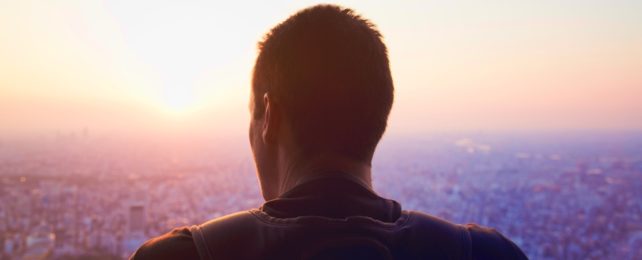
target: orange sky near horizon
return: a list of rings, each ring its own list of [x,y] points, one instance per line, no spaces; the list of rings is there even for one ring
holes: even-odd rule
[[[27,1],[0,1],[0,136],[33,135],[91,129],[92,133],[135,135],[246,135],[249,117],[247,109],[251,72],[256,52],[256,43],[269,29],[299,9],[312,5],[317,1],[221,3],[215,1],[179,2],[133,1]],[[409,1],[404,3],[380,1],[338,1],[340,5],[352,8],[375,23],[383,34],[389,49],[396,94],[388,130],[388,134],[418,134],[436,131],[540,131],[593,130],[642,131],[642,1],[513,1]]]

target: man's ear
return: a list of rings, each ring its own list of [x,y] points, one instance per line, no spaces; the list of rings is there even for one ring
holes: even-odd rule
[[[280,121],[280,117],[279,112],[276,108],[274,103],[266,92],[263,97],[264,113],[264,117],[262,131],[262,138],[265,143],[273,143],[276,139],[279,127]]]

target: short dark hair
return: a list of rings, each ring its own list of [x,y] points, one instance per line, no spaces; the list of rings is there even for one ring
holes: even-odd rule
[[[263,95],[267,93],[273,101],[283,108],[284,117],[291,124],[294,137],[303,153],[311,154],[323,151],[330,151],[361,160],[366,160],[371,158],[377,145],[385,130],[389,113],[393,102],[394,89],[385,45],[382,41],[382,36],[371,22],[357,15],[353,10],[333,5],[317,5],[298,12],[272,29],[259,44],[259,52],[254,69],[252,85],[255,105],[254,118],[261,118],[264,112]]]

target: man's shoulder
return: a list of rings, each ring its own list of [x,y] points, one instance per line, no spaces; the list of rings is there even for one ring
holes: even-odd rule
[[[495,229],[473,224],[464,225],[470,234],[472,251],[473,256],[482,259],[527,259],[526,256],[518,246]]]
[[[141,246],[137,250],[130,258],[134,260],[145,259],[199,259],[199,253],[192,232],[196,230],[201,233],[207,231],[210,237],[214,235],[222,236],[226,234],[235,233],[241,229],[248,227],[248,216],[252,216],[251,211],[242,211],[215,218],[199,225],[188,227],[182,227],[176,228],[169,232],[151,239],[147,241]]]
[[[130,258],[135,260],[144,259],[199,259],[198,253],[193,241],[191,232],[188,227],[180,227],[162,235],[151,239],[145,242]]]
[[[459,225],[435,216],[415,211],[410,211],[409,214],[413,215],[414,220],[412,223],[414,228],[418,229],[417,231],[425,234],[424,241],[434,241],[438,243],[447,243],[449,240],[451,246],[456,246],[461,245],[462,251],[469,251],[473,259],[528,259],[518,246],[495,229],[473,224]],[[424,232],[427,230],[431,232]]]

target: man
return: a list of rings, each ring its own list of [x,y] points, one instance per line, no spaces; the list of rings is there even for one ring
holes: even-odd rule
[[[376,146],[385,130],[393,99],[393,84],[389,67],[386,48],[373,24],[348,9],[330,5],[319,5],[298,12],[271,30],[259,45],[259,53],[254,69],[250,107],[252,118],[250,123],[249,138],[265,203],[259,208],[218,218],[197,226],[180,228],[146,242],[131,258],[136,259],[520,259],[526,258],[518,247],[495,230],[472,225],[456,225],[426,214],[401,210],[400,203],[380,197],[371,188],[371,162]]]

